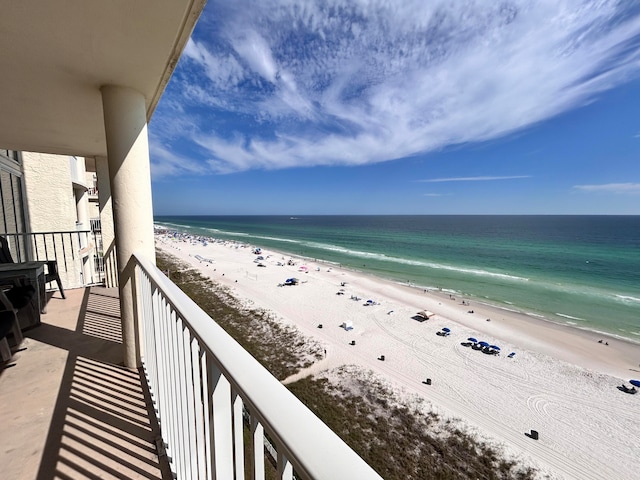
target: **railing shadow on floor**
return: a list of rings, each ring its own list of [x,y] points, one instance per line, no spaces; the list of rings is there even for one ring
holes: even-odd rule
[[[118,298],[94,292],[88,288],[85,292],[75,331],[45,324],[29,332],[29,337],[65,350],[68,355],[38,473],[37,480],[89,478],[156,479],[172,479],[166,458],[157,459],[155,442],[159,435],[157,424],[144,378],[139,371],[123,368]]]

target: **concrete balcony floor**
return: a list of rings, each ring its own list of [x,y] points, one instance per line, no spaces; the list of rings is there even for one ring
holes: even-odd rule
[[[63,300],[57,292],[48,300],[47,313],[42,315],[42,324],[25,332],[24,350],[14,353],[12,361],[0,371],[0,477],[10,479],[132,479],[171,479],[166,462],[158,460],[154,440],[158,435],[157,423],[149,406],[148,391],[138,371],[123,368],[120,321],[117,290],[98,287],[66,291],[67,299]]]

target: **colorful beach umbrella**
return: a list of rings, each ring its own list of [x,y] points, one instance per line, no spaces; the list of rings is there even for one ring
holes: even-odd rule
[[[467,340],[474,343],[476,343],[479,341],[475,338],[471,337],[470,336]]]
[[[635,386],[640,387],[640,380],[630,380],[629,383]]]

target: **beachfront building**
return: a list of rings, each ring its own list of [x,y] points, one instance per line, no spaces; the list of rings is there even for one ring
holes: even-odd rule
[[[26,227],[29,235],[16,237],[14,244],[19,241],[21,249],[27,252],[28,258],[36,260],[56,260],[62,284],[65,288],[77,288],[87,285],[102,284],[105,278],[100,213],[97,201],[97,196],[90,193],[96,191],[96,173],[87,170],[95,165],[94,160],[81,157],[30,152],[20,152],[24,198]],[[102,216],[111,216],[111,212],[105,211]],[[13,232],[3,232],[12,236]],[[55,282],[50,287],[55,288]]]
[[[0,142],[4,233],[29,234],[27,219],[39,228],[71,228],[63,223],[72,217],[76,228],[91,230],[90,194],[96,194],[104,254],[116,252],[117,289],[92,286],[68,290],[67,299],[51,298],[41,325],[26,332],[24,351],[14,351],[13,368],[0,370],[1,465],[6,478],[101,478],[109,475],[121,478],[244,478],[265,478],[265,448],[275,459],[278,478],[328,478],[380,478],[365,463],[155,267],[150,170],[147,125],[203,7],[201,0],[78,3],[55,1],[45,2],[2,2],[0,101]],[[47,174],[44,188],[56,201],[23,192],[36,170],[22,170],[21,152],[36,152],[28,162],[41,163]],[[92,246],[89,242],[73,247],[82,254],[82,285],[89,285],[91,255],[83,256]],[[113,238],[106,238],[103,211],[110,204],[113,211]],[[11,245],[16,262],[28,261],[27,248],[15,242]],[[97,186],[85,176],[87,163],[95,164]],[[5,279],[17,271],[4,265]],[[242,439],[247,428],[250,441]]]

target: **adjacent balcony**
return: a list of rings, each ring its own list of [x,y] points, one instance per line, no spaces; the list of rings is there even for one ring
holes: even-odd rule
[[[134,257],[134,296],[139,333],[141,368],[135,371],[122,366],[123,355],[117,290],[94,286],[68,291],[66,301],[55,294],[51,296],[41,325],[25,332],[25,340],[8,365],[0,373],[0,436],[3,446],[0,450],[3,477],[15,479],[136,478],[214,478],[218,479],[309,478],[381,478],[356,454],[152,264],[143,258]]]
[[[104,265],[102,255],[102,237],[99,231],[85,229],[79,224],[77,230],[71,231],[58,231],[4,234],[8,241],[14,262],[55,260],[65,289],[69,289],[98,284],[103,284],[105,277]]]

